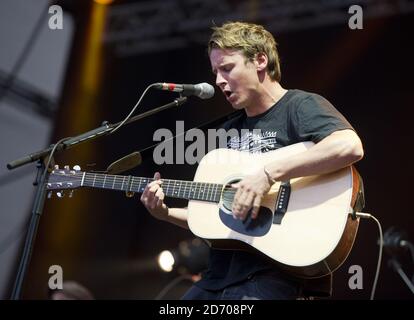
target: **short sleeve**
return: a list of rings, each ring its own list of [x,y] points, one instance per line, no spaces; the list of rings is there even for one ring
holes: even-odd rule
[[[348,129],[355,130],[351,125],[339,111],[326,99],[321,96],[314,94],[312,94],[299,102],[294,109],[292,118],[292,122],[291,126],[298,141],[310,141],[317,143],[332,133],[336,131]]]

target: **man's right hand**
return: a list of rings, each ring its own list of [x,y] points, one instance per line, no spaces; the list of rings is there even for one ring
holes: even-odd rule
[[[162,183],[160,173],[156,172],[154,175],[154,181],[148,184],[142,194],[140,199],[143,204],[146,208],[151,214],[153,216],[158,219],[163,220],[167,220],[169,208],[165,204],[163,201],[165,196],[161,187]]]

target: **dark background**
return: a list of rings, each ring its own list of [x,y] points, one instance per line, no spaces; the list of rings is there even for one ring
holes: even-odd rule
[[[282,87],[295,88],[318,93],[329,99],[357,130],[364,145],[366,157],[356,165],[365,183],[366,211],[380,219],[383,230],[395,225],[413,236],[414,219],[410,202],[412,170],[412,84],[414,47],[411,45],[414,15],[410,14],[364,19],[364,30],[350,30],[346,24],[291,31],[273,32],[278,43],[282,67]],[[23,298],[46,298],[49,265],[61,265],[64,271],[64,278],[82,282],[100,299],[153,299],[174,276],[151,269],[150,263],[160,251],[177,247],[179,241],[192,238],[190,232],[152,218],[140,203],[138,194],[133,198],[126,198],[124,194],[102,190],[76,190],[74,197],[48,200],[41,220]],[[99,91],[94,93],[92,112],[84,114],[80,109],[77,92],[88,97],[79,84],[80,67],[84,58],[84,44],[91,7],[67,1],[65,9],[72,12],[76,20],[76,30],[59,111],[55,120],[55,129],[51,141],[92,129],[105,120],[117,122],[127,115],[147,85],[156,82],[194,83],[207,82],[214,84],[205,45],[190,43],[187,47],[160,52],[155,52],[119,58],[109,46],[104,47]],[[90,142],[59,155],[56,160],[61,164],[79,164],[84,169],[102,170],[113,161],[127,154],[154,144],[152,137],[157,128],[168,128],[175,132],[175,121],[184,120],[186,129],[201,125],[231,112],[231,108],[217,90],[213,99],[203,101],[193,97],[181,108],[169,110],[123,128],[114,135]],[[353,250],[344,264],[334,275],[334,299],[369,299],[378,259],[378,229],[373,220],[362,220]],[[412,295],[399,276],[386,265],[390,255],[384,253],[376,296],[380,299],[413,299]],[[151,152],[146,152],[142,165],[126,173],[139,176],[152,176],[154,171],[159,170],[162,176],[174,179],[192,179],[196,168],[188,165],[170,165],[158,166],[153,163]],[[175,95],[164,92],[149,91],[137,113],[142,112],[171,101]],[[348,285],[348,268],[353,265],[360,265],[363,271],[363,289],[351,290]],[[191,284],[184,281],[168,294],[168,298],[177,298]],[[412,275],[412,264],[407,258],[408,252],[400,252],[407,274]],[[166,200],[169,206],[186,205],[181,200]],[[95,162],[95,167],[86,166]]]

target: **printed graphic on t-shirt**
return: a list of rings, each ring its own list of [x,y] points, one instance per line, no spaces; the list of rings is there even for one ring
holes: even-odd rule
[[[246,132],[242,131],[241,136],[235,136],[230,139],[228,143],[228,148],[237,150],[242,151],[247,151],[251,153],[264,153],[276,149],[276,131],[271,131],[261,132],[261,130],[256,130]]]

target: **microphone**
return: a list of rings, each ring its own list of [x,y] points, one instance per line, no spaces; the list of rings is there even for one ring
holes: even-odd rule
[[[393,253],[401,248],[404,248],[412,246],[412,245],[408,239],[406,232],[397,229],[396,227],[392,226],[385,232],[384,237],[384,246],[387,251],[391,253]]]
[[[165,83],[156,83],[155,86],[156,89],[177,92],[179,92],[186,96],[194,95],[202,99],[208,99],[214,97],[214,87],[207,83],[202,83],[194,85],[190,84],[185,84]]]

